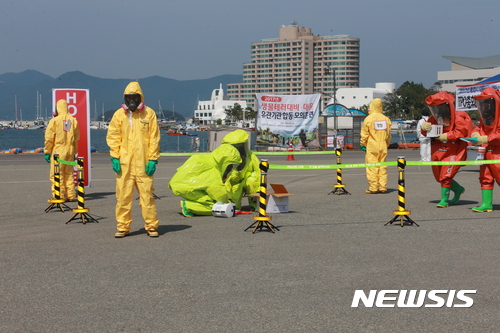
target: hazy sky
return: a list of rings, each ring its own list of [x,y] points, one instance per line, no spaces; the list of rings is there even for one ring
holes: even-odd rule
[[[157,75],[178,80],[203,79],[225,74],[242,74],[242,64],[250,61],[250,44],[266,38],[277,38],[279,27],[296,20],[299,26],[309,27],[315,35],[347,34],[360,39],[361,47],[360,74],[360,87],[373,87],[376,82],[395,82],[397,87],[405,81],[413,81],[429,88],[437,79],[437,72],[451,70],[451,63],[441,56],[486,57],[500,54],[500,0],[343,0],[312,0],[304,1],[282,0],[140,0],[43,0],[3,0],[0,15],[0,74],[31,69],[56,77],[69,71],[79,71],[101,78],[123,78],[132,79]]]

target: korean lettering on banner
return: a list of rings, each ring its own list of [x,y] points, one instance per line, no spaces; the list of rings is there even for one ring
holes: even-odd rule
[[[53,89],[52,93],[53,101],[53,108],[55,109],[58,100],[63,99],[67,101],[69,114],[73,116],[78,122],[80,133],[80,138],[78,144],[78,157],[84,157],[84,184],[86,187],[91,186],[91,173],[90,134],[90,118],[89,89]],[[75,174],[77,168],[75,165]]]
[[[475,102],[474,96],[481,94],[482,91],[488,87],[491,87],[495,89],[500,90],[500,81],[496,81],[498,82],[493,82],[484,84],[467,86],[465,85],[457,85],[456,90],[456,101],[455,106],[457,111],[468,111],[477,110]]]
[[[301,128],[306,128],[306,130],[313,130],[317,128],[318,113],[315,111],[318,109],[320,94],[306,95],[270,95],[256,94],[258,101],[258,114],[257,125],[264,128],[269,128],[273,133],[285,136],[290,136],[297,135]]]

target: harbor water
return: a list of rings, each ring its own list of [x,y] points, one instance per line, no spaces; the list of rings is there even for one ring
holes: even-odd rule
[[[0,131],[0,151],[16,148],[20,148],[24,152],[44,147],[44,130],[28,130],[4,129]],[[207,145],[208,131],[190,131],[188,135],[167,135],[164,129],[161,133],[160,149],[162,152],[193,151],[197,149],[201,151],[206,151]],[[109,147],[107,146],[106,139],[107,130],[90,130],[90,145],[94,148],[96,152],[109,152]],[[199,143],[199,148],[196,148],[197,140]]]
[[[188,152],[197,150],[206,152],[208,144],[208,131],[188,131],[189,135],[168,135],[165,130],[161,130],[161,135],[160,148],[161,152]],[[4,129],[0,131],[0,151],[18,148],[25,152],[39,148],[43,148],[44,144],[44,130],[26,130]],[[90,130],[90,145],[94,148],[96,152],[109,152],[109,148],[106,143],[106,138],[107,130]],[[416,139],[416,133],[405,133],[403,138],[398,134],[392,134],[392,142],[396,143],[404,141],[408,143]],[[196,146],[198,143],[198,149]]]

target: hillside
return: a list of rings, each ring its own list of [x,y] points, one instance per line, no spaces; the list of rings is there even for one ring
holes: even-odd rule
[[[28,70],[20,73],[7,73],[0,75],[0,98],[3,102],[0,111],[0,120],[15,120],[15,96],[17,96],[18,119],[22,116],[22,120],[34,120],[37,115],[37,91],[41,94],[42,106],[42,117],[50,116],[52,105],[52,88],[71,88],[90,89],[90,116],[93,121],[95,114],[100,118],[104,106],[104,111],[115,110],[120,107],[123,100],[123,90],[131,80],[127,79],[104,79],[87,75],[81,72],[69,72],[55,78],[33,70]],[[225,90],[228,83],[242,82],[242,75],[222,75],[213,78],[181,81],[157,76],[147,77],[139,80],[144,93],[146,105],[158,111],[160,103],[165,116],[171,117],[172,111],[185,117],[191,117],[198,100],[209,100],[213,90],[218,88],[222,84]]]

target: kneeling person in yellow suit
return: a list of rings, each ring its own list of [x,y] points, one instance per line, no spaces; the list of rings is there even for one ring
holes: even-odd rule
[[[260,162],[258,158],[249,148],[248,142],[249,136],[246,131],[239,129],[225,135],[222,141],[223,144],[230,144],[237,148],[243,161],[240,164],[236,166],[229,176],[226,182],[226,186],[228,186],[228,191],[232,193],[232,198],[237,210],[242,208],[242,199],[244,195],[248,195],[248,203],[255,211],[257,207],[256,201],[249,195],[258,192],[260,185]]]
[[[169,182],[169,187],[175,195],[185,198],[180,202],[183,216],[190,217],[194,215],[212,215],[212,206],[217,202],[230,203],[232,196],[225,184],[226,179],[233,169],[233,166],[242,163],[240,154],[236,148],[228,144],[223,144],[207,155],[200,154],[191,156],[182,166],[178,168],[176,173]]]

